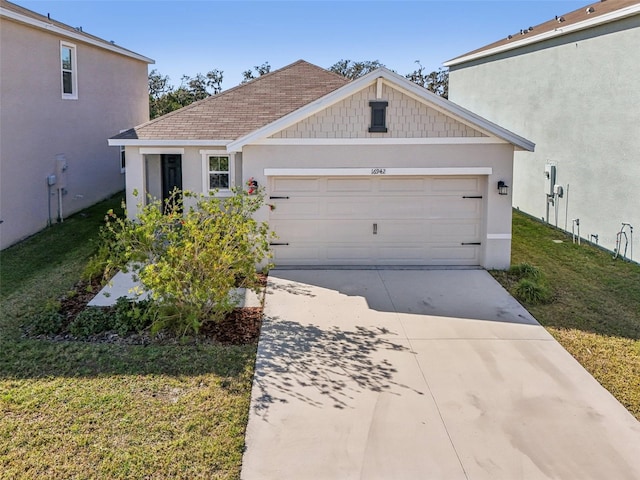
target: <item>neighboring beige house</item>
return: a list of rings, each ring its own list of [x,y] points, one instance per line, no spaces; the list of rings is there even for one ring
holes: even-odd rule
[[[633,247],[635,260],[640,259],[640,0],[608,0],[588,5],[570,13],[553,17],[548,21],[446,62],[450,70],[449,99],[536,141],[536,154],[516,154],[514,173],[513,206],[571,232],[580,232],[581,236],[611,250],[616,249],[619,238],[619,253],[629,258]],[[555,184],[562,187],[562,197],[554,189]],[[631,245],[631,227],[635,228],[634,241]]]
[[[150,59],[39,14],[2,0],[0,4],[0,222],[0,248],[4,248],[44,228],[47,224],[90,205],[124,188],[124,168],[119,150],[108,147],[106,138],[149,119],[147,73]]]
[[[218,195],[230,195],[229,187],[245,187],[251,179],[266,188],[267,202],[276,208],[263,207],[257,219],[268,221],[279,237],[273,246],[275,265],[457,265],[508,268],[510,260],[511,228],[511,188],[499,194],[498,183],[511,186],[514,150],[533,151],[534,144],[414,84],[383,67],[352,82],[302,60],[281,69],[110,138],[109,145],[126,147],[127,165],[126,184],[128,211],[135,217],[140,197],[133,197],[134,189],[162,199],[174,187],[210,194],[210,190],[219,189]]]

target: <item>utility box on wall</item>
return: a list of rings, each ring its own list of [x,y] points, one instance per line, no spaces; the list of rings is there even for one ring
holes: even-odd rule
[[[554,193],[554,188],[556,184],[556,166],[550,163],[546,163],[544,172],[545,176],[545,191],[547,195],[553,196],[555,192]]]

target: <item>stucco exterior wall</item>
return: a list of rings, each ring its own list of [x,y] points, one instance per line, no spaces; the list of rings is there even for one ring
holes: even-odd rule
[[[120,170],[119,149],[108,146],[107,139],[120,131],[148,120],[147,63],[2,18],[0,28],[0,69],[2,73],[0,88],[0,220],[0,248],[4,248],[45,227],[50,217],[55,221],[58,215],[56,186],[48,188],[46,178],[55,172],[56,155],[63,154],[68,165],[66,176],[66,193],[62,198],[62,212],[65,217],[124,188],[124,176]],[[77,100],[63,100],[61,90],[60,40],[75,44],[77,57]]]
[[[513,205],[539,218],[544,217],[546,209],[544,167],[547,162],[557,165],[557,183],[569,188],[568,196],[560,200],[557,219],[551,206],[549,222],[571,231],[572,219],[580,219],[580,233],[589,240],[591,234],[598,234],[600,246],[613,250],[622,222],[630,222],[640,232],[640,101],[638,48],[640,44],[640,14],[632,17],[487,58],[451,67],[449,99],[535,142],[536,153],[516,153],[514,169]],[[640,233],[634,241],[635,260],[640,259]]]
[[[496,145],[414,145],[378,146],[248,146],[243,149],[242,164],[243,183],[251,177],[255,178],[261,186],[267,186],[267,178],[264,174],[264,168],[316,168],[397,167],[405,168],[418,167],[491,167],[494,172],[486,177],[484,200],[484,215],[486,229],[484,233],[482,263],[484,267],[501,269],[508,268],[510,260],[511,211],[511,197],[498,195],[496,185],[500,179],[510,184],[512,177],[513,146],[509,144]],[[270,212],[266,206],[257,216],[257,220],[266,221]]]
[[[385,84],[382,88],[382,95],[380,99],[376,99],[376,86],[373,85],[280,132],[275,134],[270,138],[411,138],[456,137],[481,137],[485,135],[463,124]],[[372,133],[368,132],[371,122],[371,108],[368,103],[373,100],[388,101],[387,113],[387,133]]]

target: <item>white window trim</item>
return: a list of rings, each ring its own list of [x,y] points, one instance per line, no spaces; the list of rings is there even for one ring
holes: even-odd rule
[[[78,68],[76,50],[76,45],[65,41],[60,41],[59,57],[60,67],[60,73],[61,89],[62,99],[71,100],[78,100]],[[64,93],[64,88],[63,73],[61,55],[62,48],[69,48],[71,52],[72,70],[71,68],[72,86],[72,93],[70,94]]]
[[[235,184],[235,153],[228,153],[224,150],[200,150],[200,154],[202,155],[202,191],[205,196],[211,196],[212,191],[209,187],[209,157],[211,156],[228,157],[229,175],[229,189],[221,189],[216,193],[215,197],[227,197],[232,195],[231,189]]]

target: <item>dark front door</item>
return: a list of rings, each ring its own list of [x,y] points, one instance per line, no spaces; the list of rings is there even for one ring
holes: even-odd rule
[[[181,155],[167,154],[163,154],[161,157],[162,171],[162,189],[163,201],[169,198],[172,191],[176,188],[182,191]]]

